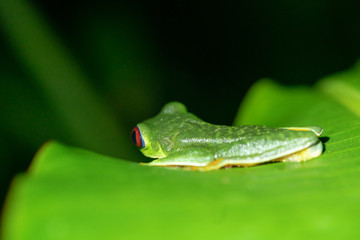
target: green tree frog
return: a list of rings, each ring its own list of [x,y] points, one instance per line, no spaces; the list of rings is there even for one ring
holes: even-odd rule
[[[323,149],[323,145],[319,138],[322,132],[322,128],[316,126],[306,127],[286,127],[276,128],[258,125],[230,126],[216,125],[205,122],[194,115],[188,112],[186,107],[182,103],[176,102],[170,102],[163,107],[159,114],[154,117],[139,123],[132,131],[131,136],[133,143],[139,147],[141,152],[146,156],[152,158],[158,158],[145,165],[157,166],[176,167],[183,167],[194,170],[206,171],[224,168],[241,166],[245,167],[273,161],[294,162],[305,161],[317,157],[322,154]]]

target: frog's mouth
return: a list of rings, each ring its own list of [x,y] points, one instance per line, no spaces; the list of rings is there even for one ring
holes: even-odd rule
[[[159,143],[157,143],[151,142],[153,143],[149,143],[145,148],[140,149],[140,150],[146,157],[155,158],[161,158],[166,157],[166,155],[163,151]]]

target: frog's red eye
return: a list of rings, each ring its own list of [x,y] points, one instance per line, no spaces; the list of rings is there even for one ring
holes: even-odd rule
[[[145,147],[145,143],[141,134],[141,132],[138,126],[134,127],[134,128],[131,133],[131,137],[132,141],[136,146],[144,148]]]

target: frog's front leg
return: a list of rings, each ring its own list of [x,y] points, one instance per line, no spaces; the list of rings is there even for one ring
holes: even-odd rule
[[[149,163],[145,163],[145,165],[158,166],[172,166],[191,167],[189,168],[195,167],[199,167],[206,166],[206,165],[214,160],[214,155],[209,149],[205,148],[197,147],[199,148],[195,148],[183,149],[184,150],[174,152],[163,158],[160,158],[153,161]]]

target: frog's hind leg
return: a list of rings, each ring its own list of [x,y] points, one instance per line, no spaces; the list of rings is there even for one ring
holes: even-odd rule
[[[321,155],[323,151],[323,145],[321,141],[320,141],[311,146],[307,148],[294,153],[276,158],[272,160],[262,161],[256,161],[249,159],[241,159],[225,158],[221,158],[211,161],[207,165],[203,166],[192,167],[191,170],[206,171],[216,170],[221,168],[242,167],[248,167],[257,165],[262,164],[268,162],[280,162],[278,161],[287,162],[298,162],[305,161],[310,159],[315,158]]]
[[[292,162],[297,162],[306,161],[310,159],[315,158],[321,155],[323,151],[323,145],[321,141],[319,141],[319,142],[307,148],[297,152],[284,156],[274,160],[273,161]]]

